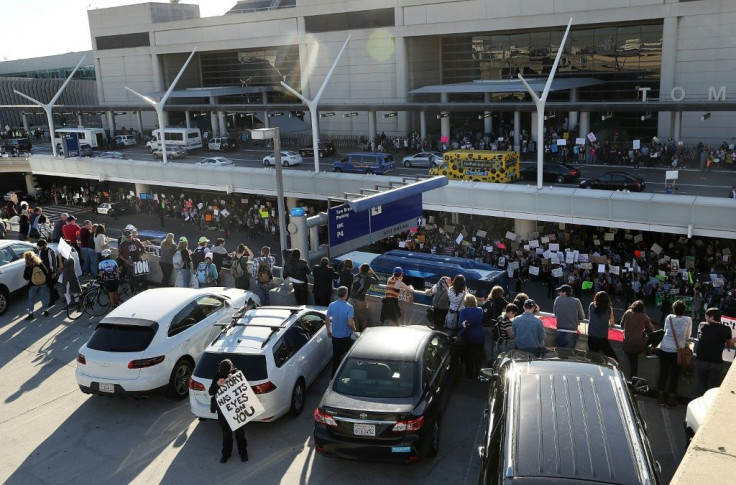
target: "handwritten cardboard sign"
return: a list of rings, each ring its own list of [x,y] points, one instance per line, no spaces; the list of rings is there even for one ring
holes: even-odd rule
[[[220,387],[216,396],[216,403],[229,424],[232,430],[238,429],[250,421],[258,417],[265,411],[245,377],[241,370],[227,377],[224,387]]]

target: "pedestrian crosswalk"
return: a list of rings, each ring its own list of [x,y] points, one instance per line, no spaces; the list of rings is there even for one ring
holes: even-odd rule
[[[60,219],[61,214],[65,213],[73,216],[78,220],[91,217],[92,213],[91,208],[87,207],[80,207],[61,205],[49,205],[47,206],[41,206],[43,213],[46,217],[48,222],[53,224]]]

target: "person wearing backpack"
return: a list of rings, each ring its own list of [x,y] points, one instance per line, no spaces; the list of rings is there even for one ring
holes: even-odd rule
[[[49,307],[54,305],[59,296],[58,292],[55,287],[56,281],[58,277],[59,262],[59,258],[54,250],[49,247],[46,240],[42,238],[38,240],[37,245],[39,249],[39,258],[46,269],[48,274],[46,285],[49,292]]]
[[[205,237],[203,236],[199,238],[197,248],[194,249],[191,254],[192,266],[196,269],[200,263],[204,261],[206,254],[210,253],[210,251],[206,244],[210,241]]]
[[[425,291],[425,294],[432,296],[432,306],[434,309],[432,325],[436,328],[443,328],[446,317],[449,310],[449,304],[448,290],[452,282],[451,278],[448,276],[442,276],[435,285]]]
[[[359,269],[358,275],[354,279],[350,293],[350,301],[354,309],[354,319],[357,332],[361,332],[369,326],[369,315],[367,305],[365,299],[366,294],[369,288],[373,285],[379,284],[378,278],[368,264],[362,264]]]
[[[235,287],[241,289],[246,290],[250,290],[250,274],[248,270],[248,261],[252,261],[253,257],[253,253],[248,247],[241,243],[238,246],[236,250],[236,256],[233,258],[230,271],[235,281]]]
[[[270,246],[263,246],[261,250],[261,256],[254,258],[252,263],[251,274],[256,284],[256,289],[261,301],[261,304],[266,306],[270,305],[270,293],[273,277],[271,268],[275,265],[275,258],[271,254]]]
[[[200,287],[211,287],[217,285],[218,273],[216,267],[212,261],[212,253],[207,253],[204,258],[204,261],[198,264],[197,269],[197,277]]]
[[[27,320],[33,320],[33,313],[36,301],[41,300],[43,309],[42,316],[49,316],[48,304],[49,298],[48,288],[46,284],[48,279],[48,272],[41,260],[34,252],[29,250],[24,253],[25,267],[23,277],[29,282],[28,303],[28,311]]]

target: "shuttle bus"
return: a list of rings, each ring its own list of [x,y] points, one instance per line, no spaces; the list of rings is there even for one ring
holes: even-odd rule
[[[200,129],[196,128],[165,128],[165,143],[167,147],[178,147],[187,150],[202,148],[202,139]],[[154,129],[151,134],[152,138],[146,145],[150,152],[161,148],[160,137],[160,129]]]
[[[93,148],[98,148],[105,149],[107,146],[107,135],[104,129],[100,128],[89,128],[79,127],[77,128],[60,128],[55,130],[55,142],[58,150],[62,147],[62,139],[63,135],[72,134],[76,134],[80,144],[84,143],[88,144]]]
[[[438,167],[429,169],[429,175],[443,175],[450,179],[502,183],[509,183],[520,179],[519,153],[511,151],[458,150],[444,152],[443,158],[444,162]]]

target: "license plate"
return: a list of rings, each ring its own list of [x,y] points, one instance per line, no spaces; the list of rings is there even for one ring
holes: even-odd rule
[[[361,424],[354,424],[354,435],[359,436],[375,436],[375,425]]]
[[[391,447],[392,453],[407,453],[411,451],[411,447]]]
[[[114,393],[114,385],[112,384],[100,383],[99,386],[99,391],[102,392],[110,393]]]

